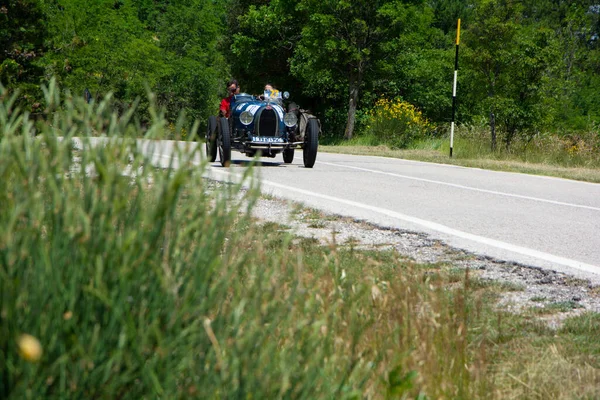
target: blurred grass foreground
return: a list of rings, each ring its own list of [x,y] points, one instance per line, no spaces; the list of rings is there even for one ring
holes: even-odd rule
[[[109,112],[109,99],[97,105],[67,96],[63,101],[56,86],[46,87],[47,119],[40,123],[12,108],[13,97],[3,91],[0,106],[0,359],[0,398],[131,398],[218,398],[335,397],[362,390],[370,364],[355,351],[346,351],[335,331],[341,320],[362,318],[349,315],[356,294],[333,283],[319,298],[307,291],[301,260],[282,243],[276,252],[267,251],[249,220],[248,210],[258,193],[252,189],[240,198],[238,185],[226,185],[213,191],[202,177],[204,166],[191,167],[196,150],[179,154],[180,168],[156,169],[138,149],[133,136],[140,131],[130,112],[120,116]],[[159,137],[166,125],[159,112],[154,112],[154,123],[145,129],[145,137]],[[119,140],[108,140],[104,146],[91,146],[85,136],[99,133]],[[70,137],[83,136],[83,150],[74,149]],[[347,328],[358,338],[356,323]],[[124,177],[123,170],[135,171]],[[348,315],[338,314],[342,307]]]
[[[600,323],[596,315],[584,315],[557,332],[493,309],[499,289],[440,266],[418,266],[391,252],[364,252],[330,246],[324,248],[309,240],[298,240],[276,228],[251,221],[250,210],[259,193],[253,183],[249,191],[232,184],[216,187],[201,176],[206,165],[194,166],[197,150],[178,152],[179,166],[157,169],[139,149],[133,137],[160,138],[167,126],[159,111],[152,111],[154,123],[143,128],[136,124],[133,111],[118,115],[110,111],[110,99],[94,105],[61,93],[51,84],[46,92],[46,119],[36,121],[12,107],[14,97],[2,90],[0,105],[0,399],[50,399],[235,398],[253,399],[436,398],[562,398],[598,395],[598,362],[580,356],[596,346]],[[86,137],[103,133],[109,138],[103,146],[92,146]],[[557,341],[559,335],[578,335],[577,348]],[[82,136],[82,149],[74,148],[71,137]],[[545,350],[551,339],[552,351]]]

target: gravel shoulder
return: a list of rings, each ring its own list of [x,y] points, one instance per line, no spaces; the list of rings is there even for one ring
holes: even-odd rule
[[[299,236],[318,239],[322,244],[352,245],[356,248],[375,250],[380,249],[394,249],[401,255],[417,263],[432,264],[445,264],[460,268],[469,268],[472,273],[481,279],[499,282],[513,290],[503,292],[498,307],[510,312],[523,312],[529,310],[538,310],[541,319],[547,321],[549,326],[557,328],[565,318],[588,311],[600,312],[600,286],[593,286],[590,281],[577,279],[567,274],[476,255],[447,245],[441,241],[430,239],[427,235],[416,232],[384,228],[362,221],[325,213],[304,207],[297,203],[273,197],[262,197],[253,208],[253,216],[259,220],[277,223],[289,227],[290,232]]]

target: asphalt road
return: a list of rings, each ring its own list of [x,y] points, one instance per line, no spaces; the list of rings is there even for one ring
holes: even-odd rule
[[[563,179],[477,169],[380,157],[343,155],[319,152],[313,169],[303,168],[302,151],[297,151],[293,164],[284,164],[280,154],[274,159],[263,157],[255,168],[264,193],[291,199],[325,211],[368,221],[383,226],[426,233],[452,246],[501,260],[565,272],[600,283],[600,185]],[[251,159],[238,152],[232,152],[232,165],[228,168],[222,168],[218,162],[212,163],[207,175],[218,180],[237,180],[246,170]],[[153,156],[156,163],[168,166],[174,146],[188,146],[181,142],[155,142],[139,141],[140,147]]]
[[[301,151],[297,151],[293,164],[284,164],[281,155],[274,159],[264,158],[256,168],[262,184],[263,192],[299,201],[322,210],[369,221],[384,226],[426,233],[453,246],[498,259],[562,271],[600,282],[600,185],[555,178],[492,171],[380,157],[319,153],[314,169],[303,168]],[[218,162],[212,164],[211,176],[229,180],[232,174],[241,174],[247,167],[248,158],[239,153],[232,152],[233,164],[230,168],[222,168]]]

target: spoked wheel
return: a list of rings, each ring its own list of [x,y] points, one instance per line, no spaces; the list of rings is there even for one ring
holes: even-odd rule
[[[225,167],[229,166],[231,161],[231,143],[229,126],[229,122],[227,118],[221,117],[219,123],[218,148],[221,165]]]
[[[217,120],[215,116],[210,116],[208,120],[206,139],[205,144],[206,150],[206,154],[209,162],[213,162],[216,160],[217,148]]]
[[[318,147],[318,142],[319,126],[318,122],[316,118],[310,118],[306,128],[306,132],[304,140],[303,153],[303,158],[304,164],[306,168],[311,168],[314,166],[316,159]]]
[[[286,149],[283,151],[283,155],[284,163],[288,164],[293,162],[295,149]]]

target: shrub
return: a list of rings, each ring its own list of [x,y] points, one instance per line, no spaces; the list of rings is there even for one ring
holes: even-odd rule
[[[375,106],[368,114],[368,121],[366,127],[366,133],[372,135],[382,143],[387,144],[393,148],[406,148],[414,141],[425,136],[433,128],[430,123],[415,106],[400,99],[390,100],[385,98],[381,98],[376,102]]]

